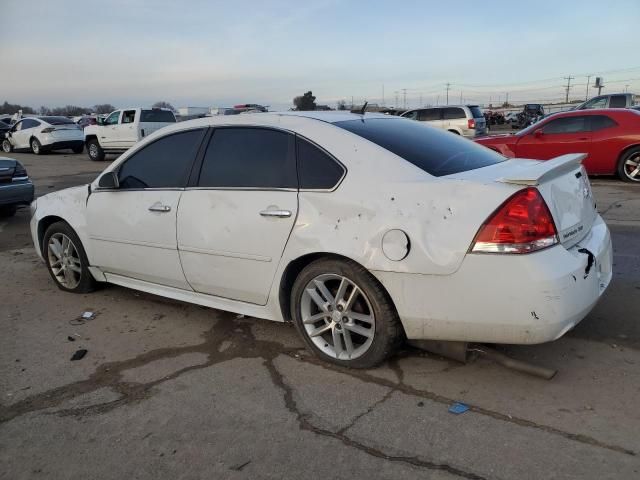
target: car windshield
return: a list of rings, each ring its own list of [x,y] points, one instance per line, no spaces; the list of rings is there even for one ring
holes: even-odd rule
[[[443,131],[414,121],[396,118],[378,118],[370,119],[339,121],[335,125],[362,137],[392,152],[426,172],[437,177],[466,171],[484,167],[504,161],[504,157],[493,151],[452,133]]]
[[[39,119],[51,125],[55,125],[74,124],[74,122],[70,119],[65,117],[57,116],[46,116],[42,117],[39,117]]]
[[[168,110],[152,109],[150,110],[142,110],[141,115],[141,122],[168,122],[172,123],[176,121],[174,114]]]

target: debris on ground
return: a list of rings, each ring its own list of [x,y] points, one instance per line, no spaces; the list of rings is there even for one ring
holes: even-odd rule
[[[469,410],[469,406],[463,403],[459,402],[455,402],[449,407],[448,411],[451,413],[456,414],[456,415],[461,414]]]
[[[81,360],[81,359],[85,357],[88,352],[88,350],[86,349],[78,349],[73,355],[70,360],[73,361]]]
[[[73,336],[69,336],[67,337],[68,341],[73,342],[76,340]]]
[[[87,320],[91,320],[95,317],[95,313],[90,311],[86,311],[82,313],[81,318]]]

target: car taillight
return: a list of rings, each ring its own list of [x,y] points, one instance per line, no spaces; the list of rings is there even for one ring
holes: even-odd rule
[[[557,244],[559,241],[555,224],[548,207],[537,188],[530,187],[519,191],[506,200],[485,222],[480,228],[471,247],[471,252],[490,253],[530,253]]]
[[[15,167],[14,169],[13,178],[27,177],[27,172],[23,165],[22,166],[19,162]]]
[[[50,133],[54,131],[56,129],[53,127],[48,127],[41,130],[41,133]]]
[[[475,119],[468,119],[468,127],[469,129],[473,129],[477,126],[476,125]]]

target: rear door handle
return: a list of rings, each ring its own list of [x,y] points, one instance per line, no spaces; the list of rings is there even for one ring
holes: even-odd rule
[[[264,217],[271,217],[286,218],[291,217],[292,213],[291,211],[285,210],[264,210],[260,212],[260,215]]]
[[[154,212],[160,212],[165,213],[171,211],[171,207],[167,205],[163,205],[159,202],[156,202],[156,203],[149,207],[148,210]]]

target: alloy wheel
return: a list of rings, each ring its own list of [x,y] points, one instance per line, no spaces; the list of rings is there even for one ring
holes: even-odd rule
[[[631,180],[635,182],[640,182],[640,152],[637,152],[625,160],[624,165],[624,172],[627,177]]]
[[[97,158],[98,154],[98,150],[97,146],[93,143],[92,142],[89,146],[89,155],[93,158]]]
[[[50,237],[47,248],[49,265],[56,280],[63,286],[68,289],[74,289],[80,283],[82,268],[81,260],[75,245],[69,237],[62,233],[55,233]]]
[[[323,274],[315,277],[306,285],[300,303],[302,323],[307,334],[316,347],[326,354],[339,360],[352,360],[360,357],[366,353],[372,345],[375,333],[375,316],[371,303],[363,290],[347,277],[336,274]]]
[[[31,147],[32,151],[34,154],[38,154],[40,150],[40,146],[37,140],[33,139],[31,143]]]

